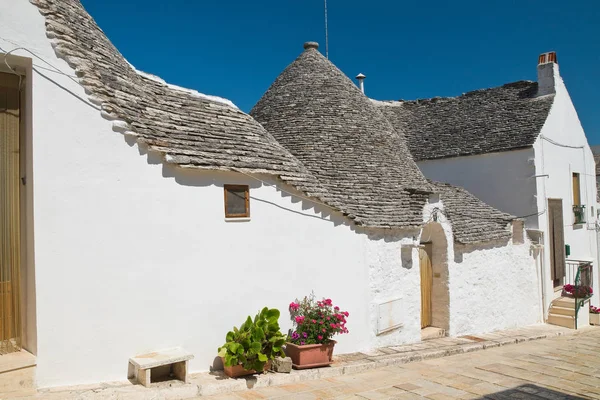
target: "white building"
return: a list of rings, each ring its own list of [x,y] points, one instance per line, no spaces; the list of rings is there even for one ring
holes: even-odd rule
[[[543,264],[539,267],[543,278],[542,292],[544,308],[547,312],[553,300],[560,296],[563,284],[574,283],[578,267],[593,263],[592,273],[581,277],[596,290],[591,302],[598,304],[598,273],[596,235],[596,196],[595,161],[575,109],[559,71],[555,52],[540,55],[537,68],[538,82],[521,81],[494,88],[470,92],[454,98],[435,98],[415,101],[375,102],[397,130],[403,132],[408,140],[410,150],[419,167],[426,177],[459,185],[494,207],[525,219],[529,234],[541,245]],[[572,317],[551,314],[546,313],[549,322],[572,327],[575,323]],[[580,324],[586,324],[587,304],[581,316]]]
[[[159,79],[135,70],[108,40],[77,0],[0,1],[0,100],[7,103],[0,106],[1,240],[0,380],[16,385],[57,386],[126,379],[128,359],[134,355],[180,346],[193,353],[192,372],[209,370],[227,331],[264,306],[286,310],[289,302],[314,290],[317,295],[329,297],[350,312],[350,334],[339,338],[338,353],[421,340],[422,327],[435,326],[439,334],[460,335],[532,324],[542,319],[535,262],[520,221],[483,203],[463,189],[425,180],[411,157],[404,138],[351,82],[312,45],[285,71],[255,110],[264,127],[226,100],[169,85]],[[22,348],[28,356],[16,375],[8,359]],[[288,84],[308,90],[292,92],[297,98],[278,98],[277,91]],[[314,73],[314,79],[301,80],[302,72]],[[489,309],[490,297],[503,306]],[[282,121],[268,109],[278,107]],[[321,133],[329,139],[315,140]]]

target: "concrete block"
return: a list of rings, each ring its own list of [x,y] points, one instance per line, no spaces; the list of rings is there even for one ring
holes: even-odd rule
[[[156,369],[155,374],[164,375],[172,368],[175,377],[185,383],[189,383],[188,374],[188,360],[195,358],[192,354],[181,348],[175,348],[142,355],[130,358],[128,368],[128,379],[134,379],[144,386],[149,388],[151,381],[152,369]]]
[[[292,361],[290,357],[287,357],[283,358],[277,358],[273,360],[272,361],[271,366],[271,370],[275,372],[282,373],[291,373],[292,369]]]
[[[181,361],[183,362],[174,363],[173,366],[173,373],[176,378],[181,381],[185,383],[189,383],[188,375],[187,370],[188,372],[188,362],[190,361]]]
[[[149,387],[151,382],[151,369],[138,369],[137,372],[138,372],[137,379],[139,383],[146,387]]]

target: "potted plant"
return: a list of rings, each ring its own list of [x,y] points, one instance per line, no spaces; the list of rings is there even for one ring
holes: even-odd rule
[[[327,366],[331,364],[333,351],[336,342],[331,338],[335,335],[348,333],[346,326],[347,318],[350,314],[346,311],[341,311],[339,307],[333,306],[331,298],[316,302],[314,294],[300,301],[296,300],[290,304],[289,309],[294,326],[285,349],[286,354],[292,359],[292,364],[295,369],[301,369]]]
[[[589,309],[590,311],[590,324],[595,325],[600,325],[600,308],[590,305]]]
[[[580,285],[576,286],[571,284],[567,284],[563,286],[563,290],[564,294],[566,294],[578,299],[585,299],[592,296],[593,292],[592,287],[584,285]]]
[[[278,321],[280,314],[278,309],[269,309],[265,307],[255,316],[254,320],[249,316],[239,329],[235,327],[226,336],[226,343],[218,349],[219,355],[223,361],[225,374],[231,377],[235,377],[252,374],[258,371],[263,372],[269,369],[270,361],[277,357],[285,357],[283,346],[288,338],[281,333]]]

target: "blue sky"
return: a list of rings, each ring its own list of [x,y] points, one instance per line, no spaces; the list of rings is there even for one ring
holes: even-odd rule
[[[468,91],[525,79],[536,80],[537,57],[541,52],[556,50],[561,71],[591,144],[600,144],[600,109],[598,99],[600,84],[600,4],[597,0],[462,0],[456,1],[328,0],[330,59],[351,78],[360,72],[368,75],[365,84],[367,96],[381,100],[413,99],[440,96],[455,96]],[[230,0],[226,1],[190,0],[81,0],[86,8],[125,57],[139,69],[158,75],[169,82],[233,100],[243,110],[248,112],[282,70],[300,54],[304,41],[317,40],[325,52],[323,0]]]

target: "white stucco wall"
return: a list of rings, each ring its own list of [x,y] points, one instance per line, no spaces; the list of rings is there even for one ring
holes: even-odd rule
[[[416,233],[355,231],[338,213],[282,192],[280,188],[295,193],[291,187],[265,185],[250,177],[232,173],[191,171],[163,165],[157,154],[150,154],[112,130],[112,123],[103,119],[98,110],[88,103],[83,89],[64,75],[38,68],[25,84],[33,86],[32,148],[33,174],[27,178],[34,200],[29,213],[34,216],[35,286],[37,327],[31,333],[37,357],[37,383],[41,387],[125,379],[129,356],[180,345],[196,355],[190,366],[192,371],[208,370],[227,331],[264,306],[280,308],[284,330],[290,327],[286,311],[290,301],[314,291],[317,296],[331,297],[337,305],[350,312],[349,334],[338,337],[337,353],[365,350],[387,341],[394,343],[419,340],[412,313],[399,321],[405,329],[396,329],[379,338],[371,313],[381,303],[405,296],[404,285],[418,284],[418,268],[402,269],[401,244],[411,242]],[[74,73],[63,61],[57,58],[45,33],[43,16],[25,0],[0,3],[0,38],[0,45],[5,52],[23,46],[72,77]],[[251,221],[226,222],[223,215],[223,183],[251,185]],[[30,58],[28,51],[16,50],[13,54]],[[269,176],[259,176],[261,180],[277,183]],[[378,284],[388,279],[393,281],[390,285]],[[417,253],[410,247],[409,259]],[[34,58],[34,66],[43,63]]]
[[[430,179],[463,187],[480,199],[490,205],[516,216],[527,216],[537,213],[535,168],[533,160],[534,153],[531,148],[508,152],[494,153],[463,157],[419,161],[417,164],[425,176]],[[537,219],[535,216],[526,219],[527,228],[537,229]]]
[[[386,325],[399,325],[396,329],[379,334],[377,329],[372,330],[370,341],[374,347],[380,347],[405,343],[416,342],[420,340],[420,285],[419,258],[417,249],[413,246],[419,243],[412,240],[418,236],[418,231],[403,236],[399,234],[391,235],[380,230],[369,233],[366,243],[366,261],[368,265],[370,278],[369,283],[371,296],[370,305],[370,326],[377,327],[377,320],[384,312],[379,305],[389,302],[394,302],[396,309],[401,309],[401,314],[394,313],[386,318],[394,319]]]
[[[598,304],[598,280],[597,245],[595,228],[596,216],[596,191],[595,162],[584,132],[563,80],[560,76],[558,65],[554,64],[555,99],[547,120],[542,129],[541,136],[534,144],[536,174],[549,176],[538,180],[538,207],[540,211],[539,222],[540,230],[548,232],[547,198],[563,199],[563,210],[565,243],[571,246],[571,259],[594,259],[595,279],[595,293],[591,303]],[[586,224],[574,225],[572,176],[573,173],[580,173],[581,201],[586,207]],[[552,299],[553,290],[550,274],[550,257],[549,236],[545,235],[545,288],[548,295],[546,299],[546,309]]]
[[[501,242],[478,245],[455,246],[455,261],[450,268],[450,335],[455,336],[514,328],[541,322],[540,307],[541,300],[538,291],[538,281],[534,259],[530,254],[530,246],[528,240],[524,244],[514,245]]]
[[[531,253],[531,242],[525,238],[523,244],[513,244],[511,240],[463,245],[454,242],[451,225],[444,216],[440,216],[438,222],[443,231],[447,243],[454,243],[448,249],[447,257],[449,302],[449,324],[448,335],[453,336],[482,333],[529,325],[541,322],[540,304],[541,300],[538,291],[539,283],[535,260]],[[428,237],[426,229],[420,240],[426,242],[431,240],[436,251],[435,241],[440,239],[436,230],[429,230],[435,233]],[[428,205],[425,212],[435,206],[443,210],[443,199],[441,203]],[[444,259],[444,255],[434,254],[434,259]]]
[[[595,166],[592,153],[572,102],[555,63],[552,67],[555,78],[550,80],[554,82],[555,98],[550,112],[539,137],[532,148],[507,152],[418,162],[419,167],[428,178],[455,184],[463,187],[490,205],[517,216],[535,215],[526,218],[526,228],[544,231],[543,269],[544,309],[548,309],[550,303],[559,293],[555,294],[550,277],[550,252],[548,232],[547,198],[563,198],[563,204],[565,243],[571,246],[571,259],[598,260],[598,242],[595,230],[597,216]],[[573,172],[580,173],[581,185],[581,202],[586,205],[587,224],[573,226],[572,198],[572,176]],[[595,294],[591,303],[600,304],[598,263],[594,261]]]

